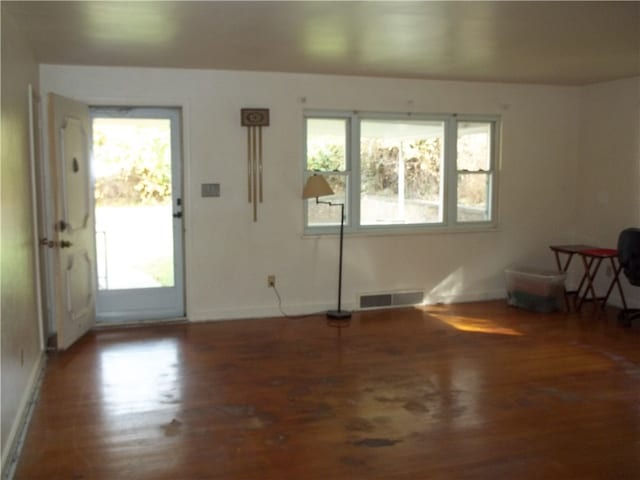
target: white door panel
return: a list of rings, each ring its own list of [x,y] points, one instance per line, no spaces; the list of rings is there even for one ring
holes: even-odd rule
[[[91,257],[87,251],[78,251],[73,254],[68,256],[68,262],[65,274],[67,294],[67,303],[72,321],[77,322],[89,315],[91,310],[94,309],[93,292],[87,294],[84,287],[93,283],[94,268],[93,267]]]
[[[57,349],[65,350],[95,325],[95,244],[93,210],[90,194],[89,127],[89,110],[87,105],[53,94],[49,94],[49,140],[51,171],[55,173],[52,185],[54,201],[54,274],[55,310],[57,341]]]
[[[66,122],[62,130],[61,149],[66,155],[66,174],[61,176],[63,191],[67,193],[63,197],[63,209],[68,229],[72,232],[86,229],[91,216],[92,203],[90,197],[90,183],[89,164],[84,165],[82,172],[80,172],[80,160],[88,151],[88,122],[85,126],[80,119],[73,117],[67,117]]]

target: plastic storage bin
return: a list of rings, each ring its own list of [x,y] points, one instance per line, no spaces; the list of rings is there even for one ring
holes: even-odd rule
[[[546,313],[563,309],[566,273],[552,270],[545,270],[533,267],[519,266],[513,266],[505,269],[505,277],[507,288],[507,303],[512,306],[532,311]]]

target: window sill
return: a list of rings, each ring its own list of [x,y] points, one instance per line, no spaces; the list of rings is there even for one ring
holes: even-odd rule
[[[500,227],[496,224],[474,224],[472,225],[462,225],[454,227],[446,226],[412,227],[401,228],[395,227],[370,227],[353,230],[344,228],[344,237],[370,237],[393,236],[439,235],[462,234],[470,234],[497,233],[501,231]],[[311,239],[339,235],[339,226],[334,227],[322,227],[315,229],[306,229],[301,236],[302,239]]]

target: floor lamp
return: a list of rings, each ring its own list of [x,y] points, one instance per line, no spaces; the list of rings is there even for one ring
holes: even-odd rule
[[[334,203],[326,201],[320,201],[318,197],[333,195],[334,192],[328,183],[325,177],[317,174],[312,174],[308,179],[303,190],[303,199],[315,198],[317,204],[325,204],[331,206],[339,206],[341,210],[340,235],[339,248],[339,267],[338,290],[338,299],[337,310],[329,310],[326,316],[330,319],[346,321],[351,317],[351,312],[342,310],[341,305],[342,278],[344,223],[344,203]]]

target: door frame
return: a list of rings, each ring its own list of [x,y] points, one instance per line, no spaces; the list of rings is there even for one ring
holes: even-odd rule
[[[101,326],[186,320],[187,308],[186,281],[186,252],[185,248],[186,236],[185,222],[186,218],[184,170],[184,158],[185,154],[183,128],[184,121],[183,108],[179,106],[163,106],[151,105],[139,106],[105,105],[94,106],[90,105],[90,123],[92,128],[94,118],[152,118],[169,119],[171,123],[171,161],[172,185],[177,186],[177,190],[172,188],[172,212],[181,211],[181,218],[173,221],[179,221],[180,228],[176,231],[174,223],[174,246],[173,251],[175,288],[179,289],[176,293],[180,298],[179,312],[175,311],[167,316],[164,310],[138,309],[134,306],[139,303],[135,298],[144,290],[154,289],[131,289],[113,293],[96,291],[96,325]],[[118,297],[125,303],[125,309],[118,314],[110,315],[106,312],[99,313],[99,306],[110,298]],[[181,258],[177,269],[175,258]],[[91,141],[90,149],[93,156],[93,141]],[[176,205],[176,198],[180,199],[180,206]],[[96,254],[96,276],[98,259]],[[92,175],[92,192],[94,187]]]
[[[35,260],[37,270],[39,309],[41,329],[41,349],[46,350],[57,350],[57,326],[56,277],[54,263],[54,247],[47,242],[54,242],[56,235],[53,229],[56,214],[55,209],[54,186],[55,176],[51,171],[49,119],[48,92],[39,92],[30,85],[29,102],[33,104],[33,112],[34,118],[30,118],[30,131],[32,172],[31,185],[33,190],[34,238]]]
[[[48,264],[49,258],[49,248],[43,243],[49,239],[46,210],[48,202],[43,200],[48,197],[45,193],[47,187],[46,176],[47,166],[43,160],[42,149],[43,145],[42,136],[43,117],[41,107],[41,97],[33,85],[29,83],[28,88],[29,131],[29,150],[32,218],[34,251],[34,268],[37,311],[41,352],[46,350],[50,328],[48,323],[51,321],[50,304],[51,295],[49,289],[48,276],[52,270]]]

